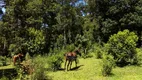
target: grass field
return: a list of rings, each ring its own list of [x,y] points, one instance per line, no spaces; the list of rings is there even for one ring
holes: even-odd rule
[[[93,57],[92,58],[82,59],[83,58],[79,59],[79,63],[78,66],[80,66],[76,69],[74,69],[70,71],[66,71],[62,70],[54,72],[48,72],[47,74],[54,80],[142,80],[142,67],[138,66],[127,66],[122,68],[118,67],[115,67],[112,72],[112,73],[113,74],[108,77],[104,77],[101,75],[102,61],[101,59],[97,59]],[[62,65],[62,69],[64,64],[64,62]],[[73,67],[76,65],[71,66]]]
[[[107,77],[103,77],[101,73],[102,64],[102,60],[101,59],[97,59],[94,57],[90,57],[92,58],[87,58],[85,59],[81,58],[79,59],[79,63],[77,68],[75,68],[74,69],[75,65],[74,61],[72,67],[73,69],[70,71],[59,70],[55,72],[49,71],[51,72],[47,71],[46,72],[46,73],[51,79],[56,80],[142,80],[142,66],[127,66],[122,68],[120,67],[115,67],[113,70],[111,75]],[[9,69],[11,69],[15,67],[11,65],[8,66],[0,67],[0,70]],[[64,68],[64,62],[62,65],[62,68]]]

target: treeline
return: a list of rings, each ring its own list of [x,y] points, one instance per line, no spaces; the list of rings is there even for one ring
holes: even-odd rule
[[[85,3],[79,3],[78,0],[5,0],[6,6],[6,13],[3,17],[2,21],[0,23],[0,54],[3,55],[11,56],[20,52],[25,53],[23,54],[29,53],[30,55],[39,54],[47,54],[55,50],[60,50],[67,47],[69,45],[73,45],[76,47],[80,47],[84,50],[84,54],[85,53],[91,49],[93,49],[93,45],[91,45],[97,43],[100,45],[108,41],[110,36],[117,33],[118,31],[122,31],[126,29],[130,30],[128,31],[133,31],[138,37],[138,41],[137,46],[140,47],[142,43],[142,0],[85,0]]]

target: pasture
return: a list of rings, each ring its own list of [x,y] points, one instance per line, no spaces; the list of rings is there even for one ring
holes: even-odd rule
[[[96,58],[94,55],[93,57],[84,59],[85,58],[79,58],[78,60],[79,64],[78,62],[78,67],[75,68],[75,62],[72,63],[72,69],[70,71],[66,71],[62,68],[64,68],[64,62],[62,63],[61,68],[60,70],[54,71],[56,72],[46,70],[46,69],[48,66],[47,61],[47,57],[40,57],[40,59],[38,59],[44,61],[45,65],[46,68],[44,69],[45,73],[45,75],[46,75],[52,80],[141,80],[142,78],[142,66],[128,66],[130,65],[123,67],[117,67],[113,68],[112,73],[111,75],[106,77],[102,76],[101,70],[102,68],[102,59],[96,59]],[[0,71],[2,71],[1,74],[4,70],[6,73],[4,74],[8,75],[12,73],[9,72],[13,72],[16,73],[15,71],[11,71],[11,69],[16,68],[12,65],[8,65],[10,66],[6,66],[0,67]],[[13,78],[13,80],[15,79],[19,79],[17,78]],[[28,79],[23,79],[26,80]]]
[[[102,64],[102,60],[101,59],[97,59],[94,57],[85,59],[81,58],[79,59],[79,63],[78,66],[80,67],[74,68],[75,67],[75,63],[73,61],[72,69],[71,71],[67,71],[61,70],[54,72],[47,72],[47,75],[51,77],[54,80],[141,80],[142,78],[142,67],[140,66],[127,66],[122,68],[120,67],[115,67],[113,70],[111,75],[107,77],[103,77],[101,73]],[[64,62],[62,65],[62,69],[64,66]]]

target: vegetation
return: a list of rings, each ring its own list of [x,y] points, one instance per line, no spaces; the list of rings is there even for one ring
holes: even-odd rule
[[[137,58],[136,47],[136,43],[138,39],[137,34],[136,36],[134,32],[129,32],[129,30],[123,30],[125,31],[121,31],[116,34],[112,35],[109,39],[109,40],[106,45],[106,46],[108,49],[108,54],[111,54],[114,58],[116,61],[116,62],[119,66],[123,66],[129,64],[137,64]]]
[[[127,65],[137,65],[136,68],[142,64],[142,55],[141,51],[142,39],[142,0],[84,0],[81,3],[80,0],[4,0],[5,2],[6,12],[3,16],[0,22],[0,66],[6,66],[12,64],[12,56],[19,53],[23,53],[25,58],[24,61],[29,61],[30,66],[36,66],[36,71],[32,75],[31,79],[36,79],[40,80],[42,78],[48,78],[44,69],[45,68],[52,70],[57,72],[54,74],[58,73],[58,69],[62,69],[62,64],[64,60],[64,54],[67,52],[71,52],[77,49],[81,49],[82,56],[78,58],[86,58],[79,60],[85,61],[89,60],[87,63],[89,64],[89,68],[86,67],[82,68],[92,69],[97,66],[96,70],[91,70],[93,75],[96,71],[98,72],[102,71],[102,75],[107,76],[113,73],[121,77],[119,73],[117,74],[118,65],[124,68],[129,66]],[[23,75],[22,71],[17,73],[23,77],[19,77],[20,79],[28,75]],[[84,77],[84,74],[91,71],[86,71],[82,73]],[[16,70],[20,71],[21,68],[17,67]],[[4,75],[2,79],[7,79]],[[41,66],[35,64],[41,63]],[[114,65],[116,65],[117,69],[114,68]],[[101,65],[100,67],[99,62],[102,62]],[[82,78],[80,76],[75,79]],[[95,55],[97,57],[92,57]],[[95,62],[97,63],[95,66]],[[40,75],[38,74],[43,73]],[[86,66],[86,64],[83,65]]]
[[[103,59],[102,73],[103,76],[108,76],[112,74],[113,73],[111,73],[114,66],[115,66],[115,62],[112,56],[110,55],[105,55]]]
[[[140,66],[126,66],[122,68],[123,67],[117,67],[117,65],[114,69],[113,67],[111,74],[108,76],[102,76],[102,63],[103,63],[101,59],[97,59],[94,57],[91,58],[83,59],[84,58],[79,59],[79,64],[77,65],[81,66],[77,69],[75,69],[71,71],[66,72],[63,70],[62,72],[62,70],[54,72],[48,72],[48,74],[47,75],[51,77],[52,77],[53,80],[62,80],[60,79],[67,80],[65,79],[72,80],[92,80],[90,79],[95,80],[141,80],[142,76],[141,77],[142,73],[139,73],[142,71],[142,67]],[[64,62],[62,65],[63,68],[64,64]],[[75,66],[74,63],[73,66]]]
[[[44,80],[44,79],[48,80],[48,78],[45,73],[45,66],[44,68],[45,64],[44,63],[45,59],[40,56],[37,56],[37,58],[36,56],[34,60],[33,58],[33,62],[31,66],[32,67],[34,67],[33,70],[34,73],[31,75],[31,80]]]

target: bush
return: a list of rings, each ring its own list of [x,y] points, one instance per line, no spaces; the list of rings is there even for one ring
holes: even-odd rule
[[[31,57],[29,53],[26,53],[25,58],[25,60],[27,60],[31,59]]]
[[[55,55],[49,56],[48,59],[48,66],[49,64],[48,68],[53,71],[55,71],[61,68],[61,64],[63,61],[63,56],[65,55],[57,54]]]
[[[31,77],[31,80],[48,80],[50,78],[46,76],[45,71],[45,60],[46,62],[45,58],[44,58],[39,55],[40,56],[38,56],[33,59],[33,63],[32,64],[34,67],[34,71]]]
[[[22,66],[17,66],[17,68],[16,68],[18,73],[18,77],[17,78],[21,80],[50,80],[50,79],[45,73],[46,69],[45,71],[45,66],[46,58],[42,56],[38,55],[40,56],[36,56],[32,59],[31,60],[29,54],[26,54],[26,58],[27,57],[25,61],[22,62]]]
[[[137,55],[138,65],[141,65],[142,63],[142,49],[141,48],[137,48],[136,51],[137,51]]]
[[[62,61],[63,62],[61,58],[58,56],[51,56],[49,62],[49,69],[55,71],[59,69],[60,69],[61,65]]]
[[[32,71],[31,72],[31,68],[33,70],[35,68],[33,67],[34,65],[33,61],[34,60],[30,59],[30,55],[27,53],[25,57],[25,60],[23,61],[22,62],[20,65],[16,65],[16,70],[18,74],[17,79],[23,80],[27,80],[30,79],[29,76],[26,75],[28,75],[32,72],[33,73],[33,71]]]
[[[82,57],[83,59],[84,57],[84,59],[93,57],[94,56],[90,53],[86,54],[88,55],[83,54]]]
[[[0,66],[6,66],[6,57],[2,56],[0,56]]]
[[[71,52],[75,49],[75,45],[73,44],[69,44],[71,45],[67,45],[66,48],[67,51]]]
[[[109,39],[109,40],[105,46],[107,48],[108,52],[108,54],[111,54],[114,58],[115,59],[118,66],[124,66],[128,64],[136,64],[137,62],[136,47],[136,43],[138,40],[138,36],[133,32],[129,32],[129,30],[123,30],[125,31],[120,31],[116,34],[112,35]]]
[[[95,44],[94,47],[95,52],[94,50],[95,54],[95,55],[97,59],[101,59],[104,51],[103,46],[102,46],[99,44]]]
[[[4,76],[0,79],[1,80],[8,80],[10,79]]]
[[[102,75],[105,76],[109,76],[111,74],[112,70],[112,69],[115,65],[115,62],[112,56],[111,55],[107,55],[103,57],[103,62],[102,71]]]

